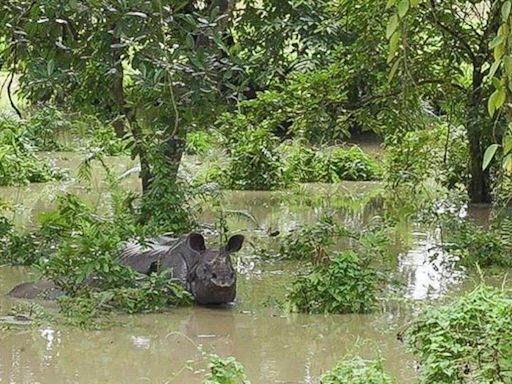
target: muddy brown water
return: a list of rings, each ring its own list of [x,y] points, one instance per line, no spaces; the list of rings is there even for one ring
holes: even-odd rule
[[[284,314],[271,305],[271,298],[284,298],[292,273],[298,269],[295,263],[274,263],[259,259],[252,247],[246,246],[236,261],[239,272],[238,295],[234,306],[221,309],[194,307],[176,309],[166,313],[130,316],[115,316],[119,325],[105,330],[91,331],[56,325],[37,328],[19,327],[9,330],[0,330],[0,383],[200,383],[207,363],[203,354],[232,355],[243,364],[252,383],[317,383],[321,373],[332,367],[347,353],[355,350],[368,357],[375,356],[375,350],[381,350],[387,372],[399,383],[415,383],[414,360],[396,338],[396,333],[403,321],[400,311],[389,311],[372,315],[310,315]],[[232,227],[240,230],[252,240],[251,234],[271,228],[285,231],[301,223],[314,221],[326,210],[332,211],[347,224],[358,228],[378,213],[378,199],[379,183],[343,183],[335,186],[310,185],[293,192],[226,192],[226,206],[230,209],[242,209],[253,215],[259,228],[252,222],[241,220],[231,222]],[[462,277],[444,271],[443,255],[437,258],[438,264],[427,263],[437,233],[427,234],[413,228],[413,241],[410,250],[402,252],[398,259],[398,270],[404,278],[406,296],[419,299],[441,296]],[[19,225],[29,225],[37,214],[53,206],[55,196],[62,191],[74,191],[99,204],[109,197],[103,193],[100,170],[95,168],[93,180],[89,183],[66,182],[31,185],[19,188],[0,188],[0,198],[8,199],[16,205],[15,219]],[[4,294],[17,283],[31,279],[35,274],[27,268],[0,267],[0,316],[7,314],[16,301],[7,298]],[[78,159],[76,154],[58,154],[57,165],[75,169]],[[126,158],[111,158],[109,162],[120,174],[134,165]],[[138,189],[138,181],[134,175],[125,180],[125,188]],[[205,213],[203,219],[208,221],[214,220],[212,214]]]

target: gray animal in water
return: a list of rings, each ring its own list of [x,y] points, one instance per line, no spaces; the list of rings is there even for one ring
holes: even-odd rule
[[[226,245],[217,249],[206,249],[204,237],[197,233],[192,233],[175,240],[162,236],[151,240],[145,245],[133,242],[125,243],[122,248],[119,262],[134,269],[140,273],[148,275],[154,272],[169,270],[170,277],[178,280],[193,296],[197,303],[205,305],[212,304],[224,304],[234,301],[236,294],[236,273],[231,261],[231,254],[240,250],[245,238],[241,235],[231,236]],[[53,283],[46,281],[19,284],[7,294],[12,297],[30,299],[42,298],[47,299],[54,299],[64,293],[57,289]]]
[[[142,274],[149,274],[153,272],[169,270],[173,277],[182,283],[199,304],[222,304],[232,302],[236,295],[236,273],[231,261],[231,254],[240,250],[245,238],[241,235],[232,236],[225,245],[216,250],[206,248],[204,237],[196,232],[182,237],[173,243],[168,238],[162,237],[156,242],[143,246],[137,243],[126,243],[121,255],[120,263],[131,267]]]

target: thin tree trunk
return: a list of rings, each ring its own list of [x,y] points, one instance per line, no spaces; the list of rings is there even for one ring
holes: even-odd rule
[[[487,112],[481,110],[485,107],[482,90],[483,76],[480,66],[474,66],[473,73],[472,93],[469,102],[469,108],[467,118],[467,129],[469,145],[469,152],[471,161],[470,166],[470,181],[468,191],[472,203],[490,203],[490,184],[488,171],[482,169],[483,160],[482,139],[482,130],[485,123],[482,118],[482,114]]]

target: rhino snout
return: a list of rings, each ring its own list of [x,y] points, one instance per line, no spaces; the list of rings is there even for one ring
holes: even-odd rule
[[[211,283],[220,288],[225,288],[232,287],[236,282],[234,273],[232,273],[232,274],[228,276],[224,276],[220,277],[214,274],[213,275],[211,279],[210,278]]]

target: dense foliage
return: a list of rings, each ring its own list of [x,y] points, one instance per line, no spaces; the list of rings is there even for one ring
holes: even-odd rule
[[[512,378],[512,324],[509,320],[512,313],[512,304],[509,293],[501,290],[482,285],[473,291],[444,306],[428,308],[414,320],[406,332],[407,343],[420,361],[420,383],[508,383]]]
[[[365,258],[352,251],[342,251],[333,257],[329,262],[316,266],[309,272],[298,277],[294,282],[290,292],[287,296],[287,304],[291,311],[310,313],[367,313],[375,309],[379,287],[382,281],[382,276],[377,270],[370,266]]]
[[[459,258],[459,262],[463,265],[473,267],[476,265],[483,268],[492,267],[499,267],[508,268],[512,267],[512,223],[510,219],[495,223],[491,228],[485,229],[471,221],[451,220],[445,224],[443,228],[446,232],[446,242],[444,246],[450,253]]]
[[[53,166],[49,160],[43,159],[39,159],[36,153],[36,148],[29,138],[25,128],[14,121],[9,119],[0,118],[0,185],[7,186],[25,184],[31,182],[44,182],[63,178],[64,174]]]

